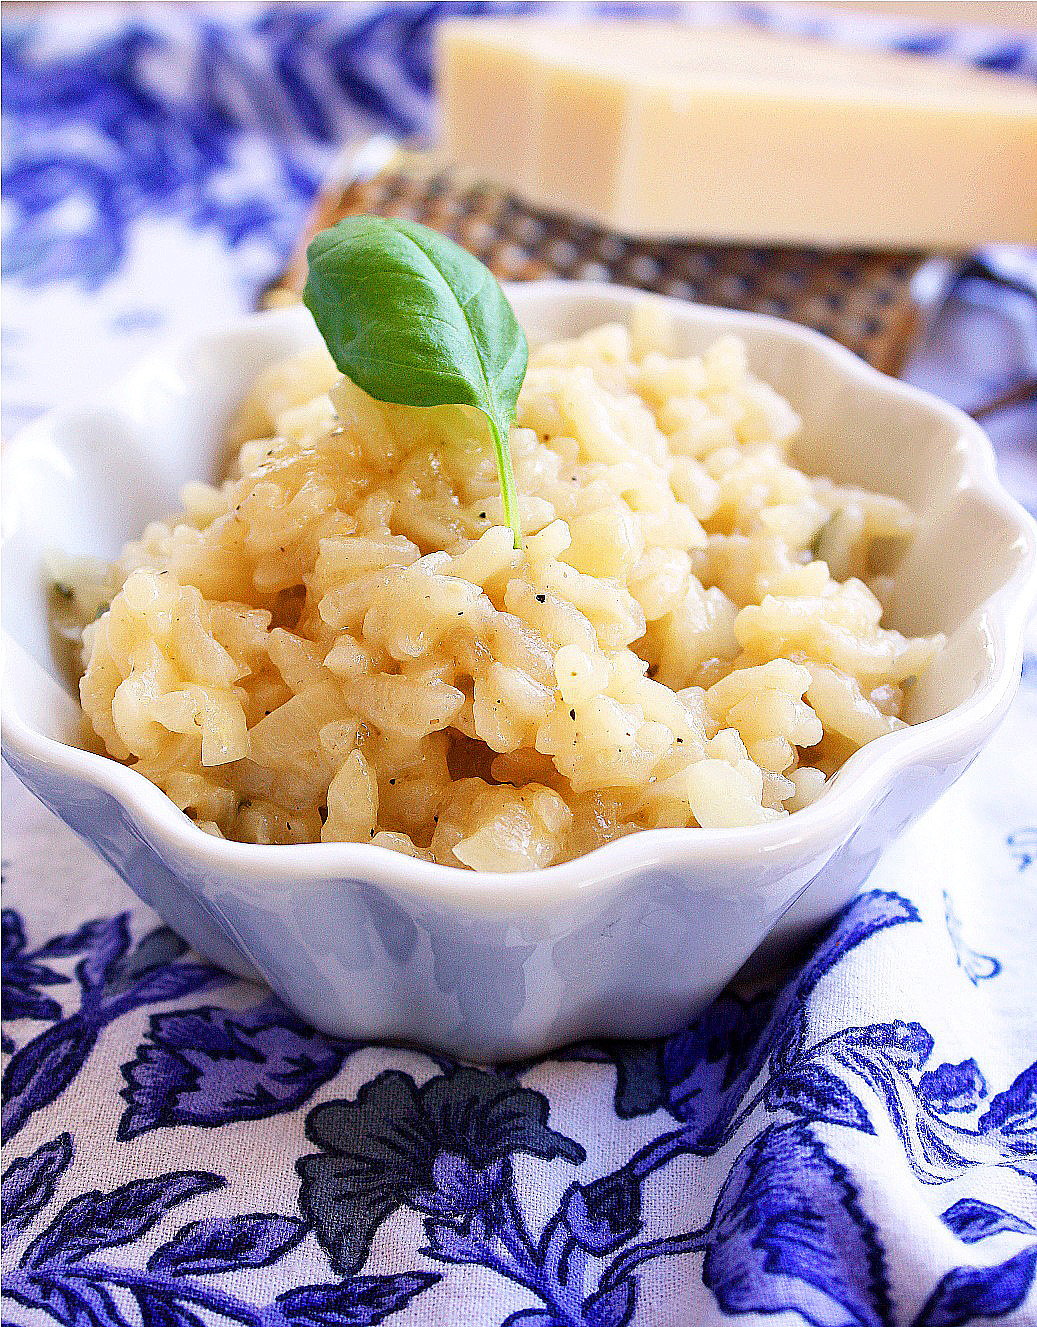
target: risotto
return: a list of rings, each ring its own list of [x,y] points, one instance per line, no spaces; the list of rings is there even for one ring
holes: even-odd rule
[[[627,327],[611,325],[533,351],[510,437],[526,540],[518,552],[506,527],[484,418],[470,407],[409,408],[376,402],[338,373],[324,348],[277,364],[259,379],[234,428],[231,476],[218,487],[193,482],[183,490],[183,510],[126,547],[94,620],[83,631],[82,705],[106,751],[152,780],[207,833],[256,843],[369,842],[450,866],[509,871],[550,866],[641,828],[746,826],[780,819],[810,803],[855,749],[900,727],[906,691],[940,646],[938,638],[910,639],[882,625],[885,578],[875,574],[876,552],[912,534],[913,516],[900,501],[805,475],[786,456],[799,423],[792,407],[749,372],[742,343],[724,337],[699,358],[675,357],[663,313],[648,304]]]

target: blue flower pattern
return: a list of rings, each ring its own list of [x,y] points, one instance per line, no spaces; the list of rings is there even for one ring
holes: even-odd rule
[[[908,887],[863,892],[779,986],[729,990],[672,1037],[643,1043],[581,1043],[539,1062],[486,1070],[415,1052],[377,1050],[320,1034],[268,996],[192,957],[174,933],[139,912],[97,916],[64,933],[35,934],[31,917],[5,908],[3,928],[4,1317],[14,1327],[43,1317],[71,1327],[362,1327],[399,1316],[399,1323],[456,1320],[457,1289],[474,1270],[510,1294],[503,1327],[624,1327],[655,1322],[660,1275],[697,1280],[720,1318],[776,1314],[817,1327],[957,1327],[1032,1310],[1037,1262],[1037,1063],[1008,1074],[979,1039],[966,1058],[945,1062],[922,1021],[831,1019],[818,989],[889,939],[933,924]],[[175,215],[233,250],[257,242],[285,255],[336,143],[362,126],[410,133],[428,122],[432,31],[442,11],[481,7],[353,5],[349,14],[310,4],[252,10],[231,21],[205,8],[185,28],[170,16],[136,17],[64,54],[41,56],[33,23],[11,22],[3,46],[7,276],[39,290],[61,280],[99,292],[125,262],[140,215]],[[956,1251],[914,1299],[907,1299],[853,1141],[890,1147]],[[605,1164],[580,1112],[557,1105],[546,1086],[560,1070],[607,1086],[624,1155]],[[97,1188],[86,1122],[70,1104],[86,1079],[112,1104],[111,1183]],[[973,987],[1004,982],[1001,959],[972,949],[947,891],[942,914],[957,964]],[[671,1192],[715,1160],[724,1179],[710,1191],[689,1187],[686,1222],[660,1224],[659,1183]],[[155,1158],[202,1136],[217,1141],[217,1167],[157,1169]],[[1027,873],[1037,855],[1033,820],[1003,829],[1008,873]],[[276,1198],[257,1208],[229,1163],[242,1155],[277,1180]],[[971,54],[978,64],[1034,71],[1032,48],[1000,40]],[[245,189],[239,163],[261,137],[268,172]],[[283,1119],[291,1154],[264,1154],[260,1130]],[[120,315],[135,326],[162,322],[162,311],[143,308]],[[948,44],[938,35],[901,43],[930,53]],[[378,1250],[391,1230],[396,1254],[390,1270]],[[184,61],[190,75],[170,79],[170,61]]]
[[[616,1169],[586,1179],[587,1147],[554,1126],[548,1097],[525,1082],[541,1065],[488,1070],[427,1057],[425,1074],[384,1068],[349,1094],[306,1103],[338,1078],[361,1047],[316,1033],[268,995],[237,1011],[205,1004],[151,1014],[142,1040],[109,1091],[126,1102],[117,1136],[125,1145],[156,1130],[228,1128],[301,1109],[310,1150],[284,1171],[284,1210],[195,1216],[201,1199],[226,1186],[219,1172],[176,1171],[73,1194],[53,1216],[56,1190],[75,1161],[75,1141],[68,1131],[11,1162],[2,1180],[9,1262],[3,1293],[71,1327],[134,1327],[130,1301],[148,1327],[225,1321],[259,1327],[380,1322],[438,1284],[453,1267],[481,1267],[521,1288],[531,1303],[507,1317],[508,1327],[615,1327],[637,1321],[643,1278],[657,1260],[693,1259],[723,1314],[792,1312],[817,1327],[843,1321],[878,1327],[897,1323],[883,1242],[848,1169],[830,1142],[842,1129],[867,1134],[892,1126],[920,1185],[943,1186],[988,1166],[1037,1180],[1037,1063],[992,1096],[975,1059],[932,1065],[933,1039],[918,1022],[852,1025],[814,1039],[809,1034],[814,991],[842,962],[890,928],[920,923],[916,907],[895,892],[871,890],[854,901],[785,986],[747,998],[727,992],[682,1031],[656,1043],[578,1045],[563,1053],[569,1062],[614,1063],[617,1116],[671,1121]],[[12,1057],[4,1077],[14,1134],[63,1092],[87,1063],[98,1033],[98,1007],[104,1024],[137,1008],[229,984],[229,977],[193,960],[165,927],[148,932],[134,945],[124,914],[54,938],[31,954],[75,958],[80,1009],[60,1012]],[[1037,1263],[1037,1216],[965,1197],[946,1207],[941,1220],[965,1247],[997,1238],[1017,1244],[997,1264],[963,1265],[942,1277],[916,1315],[916,1327],[962,1323],[1011,1311],[1029,1295]],[[711,1157],[734,1143],[736,1150],[713,1206],[701,1224],[681,1233],[652,1236],[646,1222],[646,1186],[680,1157]],[[263,1304],[244,1300],[220,1279],[282,1261],[311,1233],[326,1257],[327,1281],[293,1288]],[[412,1270],[385,1276],[366,1270],[379,1229],[401,1211],[412,1211],[424,1225]],[[538,1228],[530,1223],[528,1189],[517,1178],[520,1163],[580,1170]],[[181,1204],[191,1219],[145,1260],[109,1253],[137,1242]],[[26,953],[25,923],[13,913],[4,925]]]
[[[44,945],[40,950],[26,952],[26,941],[20,918],[10,908],[2,911],[2,971],[0,975],[0,1007],[4,1021],[25,1018],[44,1021],[53,1021],[61,1016],[61,1004],[39,988],[68,982],[68,978],[40,960],[52,956],[53,950]],[[13,1040],[4,1032],[2,1046],[3,1052],[12,1053],[16,1047]]]
[[[103,1030],[113,1021],[138,1008],[229,983],[227,975],[212,966],[196,962],[169,962],[170,958],[184,953],[188,947],[168,927],[156,927],[131,948],[128,913],[89,922],[72,934],[55,937],[32,953],[50,958],[76,955],[75,979],[79,992],[79,1005],[65,1016],[54,1000],[45,1015],[55,1021],[13,1053],[0,1078],[3,1130],[8,1140],[18,1133],[35,1112],[51,1104],[63,1093],[83,1067]],[[69,979],[26,961],[14,963],[16,977],[22,975],[21,1002],[12,1017],[41,1017],[39,1001],[26,1008],[25,985],[42,969],[51,981]],[[24,937],[23,923],[16,912],[4,910],[4,933]]]
[[[58,1322],[93,1327],[124,1327],[133,1320],[125,1310],[131,1301],[146,1327],[197,1327],[200,1310],[220,1321],[251,1327],[311,1327],[315,1324],[375,1325],[439,1278],[431,1272],[372,1277],[297,1288],[259,1305],[242,1300],[213,1282],[225,1272],[269,1266],[291,1251],[306,1236],[306,1224],[297,1217],[260,1213],[189,1221],[150,1255],[144,1268],[106,1260],[107,1251],[137,1241],[174,1208],[221,1187],[225,1182],[218,1174],[177,1170],[153,1178],[132,1180],[107,1193],[94,1190],[70,1199],[26,1248],[4,1280],[4,1296],[28,1308],[41,1310]],[[19,1224],[31,1204],[30,1219],[49,1204],[63,1169],[72,1162],[75,1147],[66,1133],[10,1167],[3,1177],[3,1200],[10,1219]]]
[[[1001,969],[1000,962],[995,957],[978,952],[968,944],[964,937],[961,923],[957,915],[953,901],[949,893],[944,891],[945,916],[948,935],[954,950],[957,963],[973,985],[997,976]],[[1009,845],[1015,850],[1016,835],[1008,835]]]

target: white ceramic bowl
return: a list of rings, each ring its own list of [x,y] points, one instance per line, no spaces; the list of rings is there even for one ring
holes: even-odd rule
[[[56,411],[24,431],[6,451],[3,603],[6,639],[3,708],[3,752],[24,783],[114,866],[134,890],[202,953],[243,976],[261,976],[300,1015],[328,1033],[418,1043],[479,1060],[515,1058],[586,1036],[641,1037],[670,1032],[716,994],[769,934],[776,948],[831,916],[857,892],[887,842],[962,773],[1005,713],[1018,682],[1024,622],[1037,580],[1034,524],[998,484],[990,445],[976,423],[946,404],[875,372],[835,343],[787,322],[672,301],[682,348],[693,352],[732,330],[747,340],[752,368],[792,401],[805,420],[796,458],[805,469],[900,496],[918,512],[922,526],[899,566],[890,620],[906,632],[946,631],[948,647],[912,693],[912,727],[876,741],[851,757],[816,804],[779,823],[741,829],[650,831],[626,837],[574,862],[523,874],[476,873],[415,860],[369,844],[259,846],[216,840],[196,828],[157,787],[127,767],[75,747],[79,705],[59,681],[50,650],[41,555],[47,547],[111,556],[150,519],[175,508],[183,481],[216,473],[222,429],[257,373],[272,360],[316,341],[316,329],[303,307],[262,314],[153,358],[91,403]],[[532,341],[568,334],[627,316],[636,292],[598,284],[542,282],[508,292]]]

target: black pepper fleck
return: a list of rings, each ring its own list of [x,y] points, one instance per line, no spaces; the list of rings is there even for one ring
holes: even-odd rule
[[[572,720],[576,719],[575,709],[570,709],[569,713]]]
[[[546,603],[546,594],[538,594],[534,597],[536,597],[537,602],[542,604]]]

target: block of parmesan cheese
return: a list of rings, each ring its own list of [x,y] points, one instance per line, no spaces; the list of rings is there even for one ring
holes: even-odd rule
[[[1037,242],[1037,87],[1029,81],[932,58],[847,48],[743,28],[713,29],[642,20],[570,21],[547,18],[454,20],[441,25],[440,84],[445,150],[465,171],[504,186],[529,203],[635,236],[841,246],[963,249],[983,242]]]

